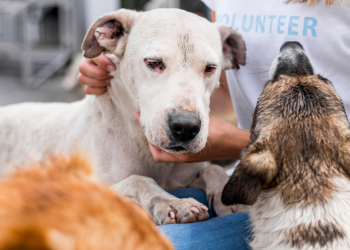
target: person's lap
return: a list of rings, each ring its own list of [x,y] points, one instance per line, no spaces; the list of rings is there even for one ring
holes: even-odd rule
[[[207,249],[217,249],[224,250],[228,249],[232,250],[235,249],[246,250],[250,249],[247,242],[251,236],[249,232],[249,216],[245,213],[239,213],[218,217],[214,217],[216,216],[214,212],[209,211],[210,213],[210,219],[206,221],[186,224],[176,224],[161,226],[157,227],[161,231],[172,241],[177,250],[198,249],[204,250]],[[205,194],[202,190],[190,188],[175,190],[168,192],[179,198],[186,198],[191,197],[208,206]]]

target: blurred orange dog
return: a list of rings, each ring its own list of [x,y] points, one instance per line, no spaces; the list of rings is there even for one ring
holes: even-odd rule
[[[87,250],[113,250],[117,249],[130,250],[138,249],[167,250],[173,249],[168,240],[158,232],[154,224],[145,212],[135,204],[125,198],[118,196],[104,184],[98,183],[92,178],[92,172],[89,162],[80,156],[74,156],[70,158],[56,157],[45,164],[38,164],[25,169],[19,169],[0,182],[0,250]]]

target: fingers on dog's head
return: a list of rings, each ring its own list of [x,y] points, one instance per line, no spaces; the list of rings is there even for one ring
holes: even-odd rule
[[[100,68],[103,69],[109,73],[115,70],[116,68],[113,62],[108,58],[107,57],[103,52],[101,55],[91,60]]]

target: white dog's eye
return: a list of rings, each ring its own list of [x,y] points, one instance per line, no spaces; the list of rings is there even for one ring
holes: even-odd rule
[[[165,65],[161,59],[149,59],[145,58],[144,60],[146,64],[147,67],[153,71],[158,69],[162,71],[165,69]]]
[[[204,74],[210,74],[214,73],[217,67],[216,65],[207,65],[205,68],[204,72],[206,73]]]

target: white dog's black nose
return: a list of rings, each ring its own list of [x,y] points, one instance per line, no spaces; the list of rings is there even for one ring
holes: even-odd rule
[[[177,141],[180,142],[187,142],[192,140],[196,137],[200,130],[201,126],[201,121],[198,116],[194,113],[190,113],[185,115],[183,114],[174,114],[169,116],[169,118],[168,122],[170,135],[172,139]]]

